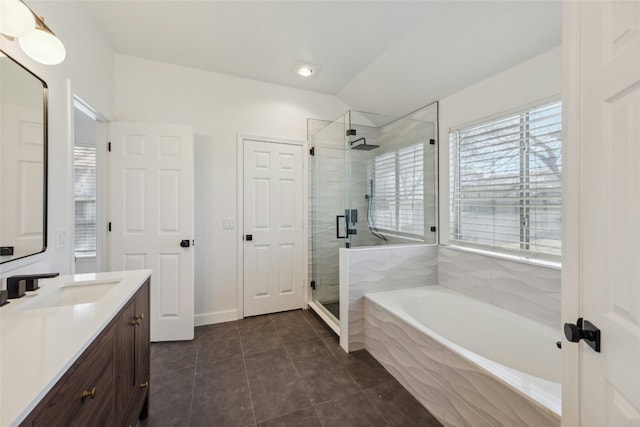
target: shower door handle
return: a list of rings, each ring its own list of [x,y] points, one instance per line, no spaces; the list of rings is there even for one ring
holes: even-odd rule
[[[340,235],[340,218],[345,219],[345,215],[336,215],[336,238],[339,239],[343,239],[347,238],[347,235]]]

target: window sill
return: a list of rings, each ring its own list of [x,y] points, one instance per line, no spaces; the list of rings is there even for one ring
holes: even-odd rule
[[[538,266],[557,270],[561,270],[562,266],[562,262],[551,261],[547,260],[507,254],[503,253],[486,250],[455,245],[447,245],[441,244],[441,246],[454,250],[482,255],[494,258],[502,259],[516,262]]]

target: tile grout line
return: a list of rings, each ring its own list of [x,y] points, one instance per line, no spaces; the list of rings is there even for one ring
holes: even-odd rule
[[[324,348],[328,350],[330,357],[334,359],[339,365],[341,365],[335,356],[331,351],[318,332],[313,326],[309,320],[303,315],[307,324],[312,330],[315,334]],[[311,407],[313,411],[321,426],[325,427],[325,425],[320,417],[316,408],[319,405],[327,403],[333,400],[329,400],[325,402],[319,402],[318,404],[314,404],[311,400],[307,392],[307,388],[303,381],[303,386],[311,403]],[[294,368],[298,374],[298,377],[301,378],[298,371],[294,364],[291,358]],[[347,396],[354,395],[360,391],[354,393]],[[349,376],[349,374],[345,369],[345,371]],[[287,351],[285,346],[285,351]],[[342,397],[347,397],[346,395]]]
[[[251,405],[251,409],[254,423],[257,427],[257,419],[255,413],[255,407],[253,399],[253,395],[251,390],[251,386],[248,377],[248,372],[246,363],[244,345],[242,339],[242,335],[239,327],[238,329],[239,337],[242,355],[244,370],[244,377],[247,384],[247,387],[249,394]]]
[[[313,408],[313,404],[301,376],[290,355],[285,344],[282,340],[282,337],[280,336],[280,332],[277,326],[275,326],[275,322],[273,322],[281,342],[286,355],[290,362],[295,372],[297,377],[301,382],[307,398],[311,407]],[[297,410],[306,409],[307,408],[301,408]],[[292,413],[297,411],[293,411]]]
[[[339,361],[338,358],[331,350],[321,337],[320,337],[323,344],[329,351],[331,355],[336,361],[353,382],[357,385],[359,390],[356,392],[346,395],[334,400],[335,401],[355,395],[359,393],[362,394],[366,401],[370,403],[373,408],[387,426],[391,424],[384,415],[378,408],[364,392],[366,390],[372,389],[381,385],[389,383],[393,381],[393,378],[383,383],[368,387],[365,387],[357,382],[355,377],[351,373],[350,371],[345,368],[344,364]],[[309,324],[311,323],[306,319]],[[314,331],[316,330],[311,326]],[[314,406],[314,412],[315,410],[315,404]],[[317,416],[317,410],[316,413]]]
[[[194,396],[196,383],[196,378],[198,369],[198,365],[200,349],[200,344],[201,336],[199,336],[196,346],[196,357],[193,378],[192,389],[190,402],[189,409],[189,413],[188,424],[190,427],[191,423]]]
[[[251,401],[251,410],[253,417],[254,425],[258,426],[258,419],[256,416],[256,411],[255,406],[253,402],[253,393],[251,390],[251,384],[249,381],[249,373],[247,369],[247,362],[245,357],[244,346],[242,339],[242,334],[240,333],[240,329],[238,326],[238,333],[240,337],[240,349],[242,352],[242,362],[244,366],[244,377],[247,382],[247,388],[249,391],[249,398]],[[278,328],[272,318],[270,314],[266,314],[269,320],[269,323],[273,325],[274,329],[278,332]],[[253,353],[255,354],[262,353],[261,352]]]

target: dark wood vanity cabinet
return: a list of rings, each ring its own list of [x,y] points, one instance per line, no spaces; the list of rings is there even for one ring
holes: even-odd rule
[[[56,384],[21,424],[21,426],[135,426],[138,418],[146,418],[148,405],[150,350],[149,297],[149,280],[147,280],[134,296]]]
[[[22,425],[45,426],[85,426],[92,425],[109,426],[114,424],[114,392],[113,369],[114,327],[109,327],[91,346],[58,382]]]

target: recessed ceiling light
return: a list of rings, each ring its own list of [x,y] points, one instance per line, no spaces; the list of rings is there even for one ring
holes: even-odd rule
[[[312,75],[313,71],[311,68],[307,66],[304,66],[298,69],[298,74],[304,77],[308,77]]]
[[[317,73],[318,67],[316,66],[304,63],[299,63],[294,66],[293,71],[297,74],[301,76],[306,78],[314,76]]]

